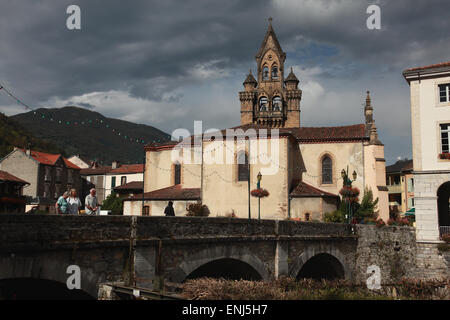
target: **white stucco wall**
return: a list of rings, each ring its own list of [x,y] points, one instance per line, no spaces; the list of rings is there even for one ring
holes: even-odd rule
[[[126,177],[126,183],[138,181],[143,181],[143,173],[135,173],[133,174],[107,174],[106,176],[105,191],[105,198],[109,196],[113,190],[112,185],[112,178],[116,176],[116,183],[115,187],[117,187],[121,185],[121,179],[122,177]]]
[[[414,168],[415,171],[440,170],[450,170],[450,161],[446,160],[441,160],[437,157],[441,151],[440,124],[446,123],[450,123],[450,103],[439,103],[439,97],[438,84],[450,83],[450,76],[446,77],[431,79],[424,79],[412,81],[410,85],[411,99],[412,127],[412,133]]]

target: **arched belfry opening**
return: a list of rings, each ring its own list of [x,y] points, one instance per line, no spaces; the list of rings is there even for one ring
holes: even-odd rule
[[[450,198],[450,181],[441,185],[438,189],[437,193],[438,211],[438,218],[441,236],[446,233],[450,232],[450,212],[449,208],[450,208],[449,202]]]
[[[316,255],[311,258],[303,265],[298,274],[297,277],[298,280],[304,279],[323,280],[330,280],[345,279],[345,274],[344,267],[338,259],[331,255],[326,253],[322,253]]]
[[[211,278],[222,278],[232,280],[262,280],[262,276],[251,266],[249,264],[236,259],[226,258],[212,261],[201,266],[196,269],[186,276],[185,280],[202,278],[206,277]]]

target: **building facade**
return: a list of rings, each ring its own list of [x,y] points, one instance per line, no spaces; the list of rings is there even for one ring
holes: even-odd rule
[[[398,160],[395,164],[386,167],[386,177],[389,196],[389,209],[391,218],[395,218],[399,215],[403,214],[410,210],[414,209],[414,188],[413,165],[413,160]]]
[[[29,185],[24,187],[22,194],[30,199],[29,203],[36,204],[45,205],[44,210],[52,213],[54,209],[53,206],[58,197],[62,195],[64,192],[73,188],[80,190],[81,183],[80,176],[80,168],[72,163],[61,155],[57,154],[51,154],[27,149],[27,150],[15,148],[11,153],[4,157],[0,163],[0,169],[8,172],[24,180],[29,182]]]
[[[164,207],[169,200],[174,202],[176,215],[184,215],[188,204],[200,200],[209,207],[212,216],[236,216],[244,219],[250,215],[254,218],[260,213],[262,218],[275,219],[298,218],[304,220],[322,220],[325,213],[336,210],[343,181],[341,175],[342,168],[358,174],[354,185],[363,192],[365,188],[371,188],[375,198],[379,198],[379,216],[384,219],[389,219],[388,196],[385,178],[384,146],[379,140],[369,93],[367,93],[364,115],[365,123],[338,127],[300,127],[300,109],[301,91],[298,87],[299,81],[292,72],[284,79],[284,62],[286,57],[270,24],[261,47],[256,57],[258,82],[250,73],[243,84],[245,91],[239,93],[241,104],[241,126],[186,139],[180,142],[146,145],[146,159],[144,187],[144,195],[138,195],[124,200],[124,214],[137,214],[163,215]],[[250,195],[250,190],[257,189],[257,175],[262,172],[261,186],[269,191],[270,196],[261,200],[261,210],[258,210],[258,200]],[[194,141],[199,140],[200,146]]]
[[[26,205],[26,199],[23,195],[23,190],[24,186],[29,185],[29,183],[5,171],[0,170],[0,213],[24,213]]]
[[[415,200],[417,235],[418,241],[427,242],[438,242],[443,233],[450,233],[449,197],[450,193],[450,156],[449,151],[450,113],[450,62],[405,70],[403,74],[410,87],[412,130],[412,139],[414,170]]]

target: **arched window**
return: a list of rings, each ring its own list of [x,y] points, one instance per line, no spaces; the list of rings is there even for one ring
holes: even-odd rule
[[[268,104],[268,100],[267,97],[261,97],[259,101],[259,110],[262,111],[267,111]]]
[[[276,65],[272,67],[272,79],[278,79],[278,68]]]
[[[237,157],[238,169],[238,181],[248,181],[249,175],[249,166],[247,154],[243,151],[239,152]]]
[[[180,163],[176,163],[174,166],[174,184],[177,185],[181,184],[181,165]]]
[[[333,184],[332,165],[332,160],[329,156],[325,156],[322,160],[322,184]]]
[[[264,66],[263,69],[263,80],[269,80],[269,68],[266,66]]]
[[[281,97],[277,96],[273,98],[273,111],[278,111],[278,112],[282,111],[282,101]]]

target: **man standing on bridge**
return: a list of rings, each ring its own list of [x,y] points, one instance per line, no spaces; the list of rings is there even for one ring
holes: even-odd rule
[[[167,206],[164,211],[165,216],[175,216],[175,214],[173,206],[173,202],[171,201],[169,201]]]
[[[98,214],[99,209],[98,202],[96,195],[96,190],[97,189],[93,188],[90,190],[90,194],[86,196],[85,201],[85,210],[87,215],[94,215]]]

